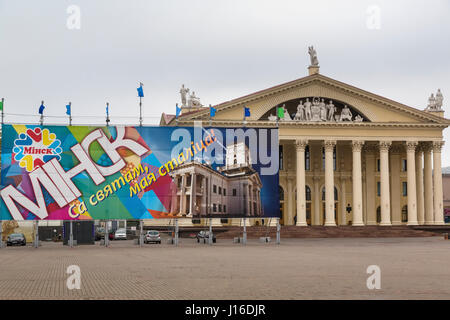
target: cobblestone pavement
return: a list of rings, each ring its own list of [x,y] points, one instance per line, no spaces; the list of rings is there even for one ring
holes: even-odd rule
[[[157,245],[146,245],[141,249],[131,241],[114,241],[109,249],[96,245],[65,248],[59,243],[44,243],[37,250],[29,246],[0,249],[0,299],[399,299],[450,299],[450,241],[439,238],[361,238],[327,239],[285,239],[281,245],[258,243],[255,239],[246,245],[232,244],[230,240],[220,240],[212,246],[197,243],[190,239],[182,239],[179,248],[167,244]],[[78,265],[81,269],[81,290],[67,290],[66,283],[68,276],[65,271],[69,265]],[[366,284],[368,276],[366,270],[369,265],[378,265],[381,269],[381,290],[368,290]]]

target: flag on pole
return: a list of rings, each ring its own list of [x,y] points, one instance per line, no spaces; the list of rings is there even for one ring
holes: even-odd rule
[[[179,105],[177,103],[176,105],[176,118],[178,118],[178,116],[179,116],[181,112],[181,108],[177,106]]]
[[[246,107],[244,107],[244,116],[246,117],[250,117],[250,109]]]
[[[278,107],[277,110],[277,117],[280,118],[284,119],[284,114],[285,116],[284,112],[284,108],[282,107]]]
[[[67,106],[66,104],[66,115],[69,115],[70,117],[71,113],[71,106],[70,102]]]
[[[216,109],[214,107],[210,106],[210,117],[214,117],[216,112]]]
[[[2,100],[0,102],[0,111],[3,111],[3,106],[4,102],[2,97]]]
[[[106,108],[106,115],[109,116],[109,103],[107,103]]]
[[[140,85],[137,89],[138,95],[140,97],[144,97],[143,89],[143,85],[141,82]]]
[[[39,108],[39,112],[38,110],[39,114],[41,114],[42,115],[44,111],[45,107],[43,103],[43,100]]]

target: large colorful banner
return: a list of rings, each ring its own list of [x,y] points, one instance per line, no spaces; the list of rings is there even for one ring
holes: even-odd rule
[[[184,218],[279,217],[278,170],[278,129],[246,128],[160,127],[142,127],[42,126],[18,125],[2,125],[1,172],[1,201],[0,220],[33,220],[37,219],[56,220]]]

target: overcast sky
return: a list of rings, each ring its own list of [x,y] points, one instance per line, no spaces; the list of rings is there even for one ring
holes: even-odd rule
[[[135,0],[70,0],[0,0],[0,97],[5,97],[5,113],[32,114],[36,116],[6,116],[6,121],[38,122],[37,112],[41,99],[45,100],[45,116],[62,116],[47,120],[53,123],[64,123],[65,104],[71,100],[74,123],[104,123],[105,103],[110,101],[110,112],[113,123],[137,122],[139,114],[136,93],[138,81],[145,83],[144,115],[146,124],[157,124],[162,112],[174,113],[182,83],[195,92],[205,105],[218,103],[305,76],[309,62],[307,47],[313,44],[317,50],[322,74],[419,109],[425,108],[430,93],[442,88],[446,116],[450,117],[450,1],[353,1],[217,0],[163,1]],[[66,12],[72,4],[80,9],[80,29],[69,29],[67,25],[76,26],[74,12]],[[445,130],[445,137],[448,141],[443,153],[443,165],[450,165],[450,148],[449,131]],[[373,4],[380,9],[379,29],[373,12],[367,9]]]

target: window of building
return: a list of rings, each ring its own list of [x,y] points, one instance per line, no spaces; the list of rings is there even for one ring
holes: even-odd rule
[[[282,187],[280,185],[279,187],[279,195],[280,201],[283,201],[284,199],[284,191]]]
[[[220,220],[222,224],[227,224],[228,223],[228,219],[226,218],[221,218]]]
[[[377,172],[380,172],[380,159],[377,159]]]
[[[279,170],[284,170],[283,163],[283,147],[281,144],[279,147]]]
[[[217,211],[217,207],[216,204],[213,204],[213,212],[216,212]]]
[[[337,157],[336,152],[336,146],[334,146],[333,151],[333,169],[335,172],[336,168]],[[325,148],[322,148],[322,154],[323,170],[325,170]]]
[[[307,201],[311,201],[311,190],[309,186],[305,186],[306,200]]]
[[[376,215],[376,219],[377,223],[380,223],[381,221],[381,208],[379,205],[377,208]]]
[[[407,171],[407,159],[402,159],[402,171],[405,172]]]
[[[223,195],[226,196],[226,190],[227,189],[223,188]]]
[[[403,223],[404,222],[408,222],[408,214],[407,205],[405,205],[404,207],[403,205],[401,217]]]
[[[226,213],[226,205],[223,205],[223,212]]]
[[[237,196],[237,191],[238,190],[234,189],[232,191],[233,196]]]
[[[222,206],[220,203],[218,206],[218,212],[222,212]]]
[[[217,186],[215,185],[213,185],[213,193],[217,193]]]
[[[379,180],[377,183],[377,196],[380,196],[381,194],[381,184]]]
[[[222,189],[219,185],[218,190],[218,194],[221,195]]]
[[[309,145],[307,145],[305,149],[305,169],[306,171],[310,171],[310,152]]]
[[[402,182],[402,192],[403,196],[407,196],[407,182]]]

